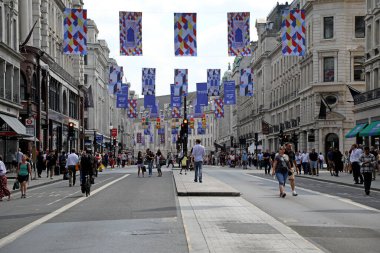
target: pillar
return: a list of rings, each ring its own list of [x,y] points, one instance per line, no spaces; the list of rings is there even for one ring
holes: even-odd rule
[[[29,2],[31,2],[31,0],[23,0],[19,1],[19,39],[21,43],[23,43],[27,37],[31,27],[29,15],[31,16],[31,8],[29,8]],[[29,42],[28,45],[30,44]]]

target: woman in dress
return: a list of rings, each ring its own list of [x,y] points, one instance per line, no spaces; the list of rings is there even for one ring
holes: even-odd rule
[[[8,196],[8,202],[11,198],[11,194],[7,186],[7,180],[6,171],[7,173],[6,167],[2,160],[2,156],[0,154],[0,201],[2,201],[2,199],[4,196]]]
[[[25,155],[23,155],[22,158],[21,163],[19,163],[17,171],[17,180],[18,180],[20,184],[21,194],[21,198],[26,198],[27,183],[28,183],[31,176],[31,166],[29,162],[28,163]]]

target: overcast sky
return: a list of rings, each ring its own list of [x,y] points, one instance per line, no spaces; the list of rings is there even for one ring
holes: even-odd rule
[[[84,8],[88,10],[88,18],[93,19],[96,23],[99,30],[99,39],[106,39],[111,52],[110,57],[115,58],[124,69],[124,75],[137,93],[141,95],[141,76],[142,68],[156,68],[156,95],[165,95],[170,93],[170,84],[174,82],[174,68],[187,68],[189,72],[189,91],[195,91],[197,82],[207,82],[207,69],[219,68],[223,74],[227,69],[229,62],[233,63],[234,57],[228,57],[227,40],[227,12],[250,12],[251,40],[257,40],[255,25],[257,19],[265,18],[277,3],[277,0],[193,0],[189,1],[169,0],[113,0],[103,1],[85,0]],[[119,56],[119,11],[142,12],[143,56]],[[198,57],[174,57],[174,16],[174,12],[197,12],[197,43]]]

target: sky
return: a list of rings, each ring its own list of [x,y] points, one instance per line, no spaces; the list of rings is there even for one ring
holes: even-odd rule
[[[99,30],[99,39],[105,39],[110,49],[110,57],[116,59],[119,65],[123,66],[125,79],[131,83],[131,89],[135,90],[137,94],[141,94],[142,68],[156,68],[156,95],[165,95],[170,94],[170,85],[174,80],[174,69],[188,69],[189,92],[196,90],[196,83],[207,81],[207,69],[221,69],[222,76],[228,68],[228,63],[233,63],[234,57],[228,57],[227,38],[227,12],[250,12],[250,32],[251,40],[257,40],[257,33],[255,27],[256,20],[266,18],[269,13],[277,4],[277,0],[193,0],[189,1],[169,0],[110,0],[106,1],[84,0],[84,7],[88,13],[88,18],[94,20]],[[119,56],[119,11],[142,12],[142,18],[143,56]],[[197,57],[174,57],[174,14],[182,12],[197,12]]]

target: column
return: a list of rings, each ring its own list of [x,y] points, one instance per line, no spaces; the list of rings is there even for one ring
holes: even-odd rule
[[[318,146],[317,148],[319,149],[316,149],[320,152],[323,152],[324,154],[323,142],[324,144],[323,139],[323,130],[321,127],[318,131]]]
[[[344,139],[343,130],[341,127],[339,130],[339,150],[344,153]]]
[[[19,28],[20,34],[19,39],[21,43],[23,43],[27,37],[29,32],[30,26],[30,21],[29,17],[31,10],[30,8],[29,10],[29,1],[32,1],[30,0],[22,0],[20,1],[19,2],[19,14],[18,12],[19,20]]]

